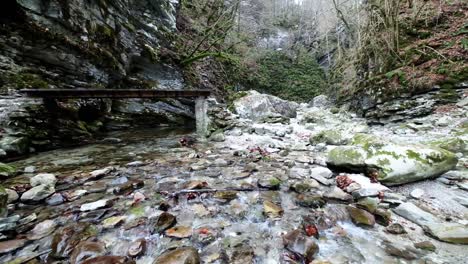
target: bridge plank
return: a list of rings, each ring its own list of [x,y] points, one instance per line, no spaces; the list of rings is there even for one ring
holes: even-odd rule
[[[207,97],[211,94],[210,90],[160,90],[138,89],[23,89],[18,92],[30,97],[41,98],[70,99],[71,98],[184,98]]]

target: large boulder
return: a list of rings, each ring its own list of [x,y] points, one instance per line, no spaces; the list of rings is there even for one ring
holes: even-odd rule
[[[363,172],[368,172],[373,171],[377,172],[377,179],[384,184],[390,186],[403,184],[435,177],[439,176],[455,167],[458,161],[457,157],[452,153],[444,149],[422,145],[400,145],[392,143],[385,143],[376,139],[362,137],[358,141],[355,137],[351,146],[343,146],[337,147],[330,151],[328,155],[327,164],[332,167],[342,169]]]
[[[255,120],[260,120],[270,118],[270,117],[281,116],[289,118],[293,118],[296,117],[297,113],[298,104],[293,102],[287,101],[274,96],[265,94],[261,94],[255,91],[249,91],[246,96],[244,96],[234,101],[233,105],[236,112],[240,117]]]

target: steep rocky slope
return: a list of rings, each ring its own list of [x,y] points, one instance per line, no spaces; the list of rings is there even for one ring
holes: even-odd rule
[[[139,117],[144,117],[140,123],[156,125],[161,124],[184,124],[193,119],[191,102],[182,103],[174,100],[151,101],[69,100],[43,104],[38,100],[28,100],[15,95],[16,90],[24,88],[135,88],[158,89],[185,89],[184,74],[178,65],[175,40],[177,36],[176,20],[178,3],[174,1],[141,1],[121,0],[117,1],[97,0],[84,1],[8,0],[3,2],[0,14],[0,92],[7,96],[0,97],[0,127],[0,147],[3,155],[22,155],[34,149],[40,149],[66,143],[78,143],[89,138],[108,124],[108,128],[119,128],[134,125]]]

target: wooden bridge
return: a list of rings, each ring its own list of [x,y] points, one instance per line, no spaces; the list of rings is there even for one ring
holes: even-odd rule
[[[160,90],[138,89],[24,89],[19,91],[21,93],[30,97],[41,98],[63,99],[78,98],[116,98],[114,99],[123,98],[189,98],[206,97],[210,96],[210,90]]]
[[[206,98],[212,93],[208,90],[160,90],[138,89],[22,89],[19,92],[29,97],[49,99],[67,99],[80,98],[84,99],[97,98],[121,99],[128,98],[195,98],[195,112],[197,132],[200,136],[205,137],[207,132],[208,123]]]

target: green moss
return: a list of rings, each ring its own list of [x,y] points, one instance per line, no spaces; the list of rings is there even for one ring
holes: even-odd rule
[[[141,205],[139,206],[138,206],[131,208],[129,212],[137,217],[141,217],[145,215],[145,211],[143,206]]]
[[[456,137],[452,138],[445,138],[443,139],[430,142],[428,143],[432,146],[438,147],[455,153],[459,152],[466,153],[467,151],[467,145],[466,143],[463,139]]]
[[[309,141],[311,145],[316,145],[320,143],[324,143],[332,145],[341,145],[345,143],[346,141],[343,137],[341,133],[335,130],[324,130],[317,134],[311,136]]]
[[[407,157],[414,160],[418,161],[422,163],[427,164],[429,163],[427,159],[422,158],[420,154],[411,150],[407,150],[406,153]]]
[[[281,184],[281,180],[278,179],[274,177],[269,180],[271,186],[279,186]]]
[[[32,88],[43,89],[48,88],[49,85],[47,81],[46,81],[40,76],[36,74],[26,73],[20,73],[16,74],[13,74],[6,78],[7,83],[11,84],[13,88],[18,89]]]
[[[144,47],[144,56],[147,57],[154,63],[158,62],[160,60],[159,55],[159,51],[156,49],[152,47],[147,44],[145,44]]]

